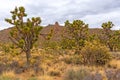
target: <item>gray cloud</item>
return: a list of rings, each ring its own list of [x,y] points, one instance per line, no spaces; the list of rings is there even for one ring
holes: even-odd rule
[[[81,19],[87,23],[90,24],[90,27],[100,27],[102,23],[107,21],[109,20],[113,21],[114,25],[115,23],[116,25],[114,29],[119,29],[120,23],[119,24],[120,14],[119,16],[120,10],[120,1],[118,0],[41,0],[31,0],[27,1],[28,0],[24,1],[18,1],[19,4],[16,5],[21,5],[25,6],[27,12],[29,16],[28,17],[36,16],[40,16],[42,19],[42,25],[45,25],[52,24],[56,21],[57,21],[61,24],[64,24],[65,21],[68,20],[72,21],[76,19]],[[1,14],[0,15],[0,22],[6,16],[2,15],[5,14],[8,16],[8,14],[6,10],[12,10],[15,5],[14,3],[13,5],[6,6],[9,8],[6,8],[5,6],[5,10],[3,10],[3,14]],[[4,26],[5,25],[7,24],[2,22]],[[14,2],[13,0],[12,2]]]

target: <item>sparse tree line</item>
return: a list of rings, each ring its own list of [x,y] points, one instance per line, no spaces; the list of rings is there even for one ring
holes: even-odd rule
[[[120,47],[120,31],[118,30],[114,31],[110,29],[112,29],[114,25],[113,23],[109,21],[102,24],[101,26],[103,30],[102,29],[102,34],[98,36],[97,34],[90,35],[88,31],[89,29],[89,25],[85,23],[81,20],[74,20],[73,22],[69,22],[69,20],[68,19],[65,23],[65,29],[64,29],[66,33],[63,34],[62,37],[61,41],[57,42],[51,41],[52,44],[49,45],[54,45],[51,47],[57,46],[61,49],[64,49],[75,50],[75,55],[80,56],[82,56],[83,59],[82,60],[83,63],[92,64],[104,64],[110,60],[111,59],[111,55],[109,52],[109,48],[111,52],[112,51],[118,51]],[[30,64],[31,50],[33,47],[35,43],[38,39],[41,31],[43,27],[40,26],[41,21],[40,17],[34,17],[30,19],[29,17],[26,21],[24,21],[24,17],[28,16],[27,15],[24,7],[20,7],[18,8],[16,7],[12,12],[11,10],[12,18],[10,19],[5,19],[5,21],[13,25],[14,26],[10,33],[10,38],[13,43],[17,49],[18,48],[22,50],[20,51],[26,53],[27,65],[29,66]],[[48,41],[51,38],[54,31],[52,29],[47,36]],[[63,35],[66,34],[68,35]],[[48,45],[47,43],[46,45]]]

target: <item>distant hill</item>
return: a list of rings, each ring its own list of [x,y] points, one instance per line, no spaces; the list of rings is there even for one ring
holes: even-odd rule
[[[39,41],[44,41],[44,37],[47,36],[43,34],[48,34],[51,30],[52,28],[54,30],[54,34],[53,35],[52,40],[59,41],[57,40],[61,40],[61,36],[63,32],[64,26],[59,25],[58,21],[57,23],[56,21],[55,24],[49,24],[48,26],[44,26],[44,27],[41,32],[41,34],[42,34],[44,35],[39,37]],[[1,30],[0,33],[0,43],[6,43],[10,42],[9,37],[9,33],[12,28],[8,28],[8,29]],[[98,28],[90,28],[89,30],[90,34],[98,34],[98,35],[102,33],[102,29]]]

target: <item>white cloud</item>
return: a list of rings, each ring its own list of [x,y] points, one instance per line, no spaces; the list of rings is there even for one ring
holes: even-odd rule
[[[25,7],[27,12],[29,16],[28,17],[36,16],[40,16],[42,19],[42,25],[45,25],[53,23],[56,21],[57,21],[62,24],[67,20],[67,19],[71,21],[75,19],[81,19],[83,20],[91,26],[89,27],[100,27],[102,23],[108,21],[108,20],[113,21],[113,23],[117,26],[113,29],[119,29],[120,23],[119,24],[120,14],[120,1],[118,0],[0,0],[1,1],[0,6],[1,13],[0,16],[0,29],[3,29],[9,27],[10,25],[5,22],[4,23],[4,19],[10,17],[10,13],[9,12],[14,9],[15,6],[23,6]]]
[[[82,21],[83,19],[86,23],[91,24],[88,26],[95,27],[99,27],[100,28],[102,23],[104,22],[111,21],[116,25],[112,28],[116,29],[120,29],[120,27],[118,27],[120,24],[119,22],[120,16],[119,12],[120,14],[120,9],[117,11],[107,13],[103,13],[94,15],[88,15],[82,18]]]

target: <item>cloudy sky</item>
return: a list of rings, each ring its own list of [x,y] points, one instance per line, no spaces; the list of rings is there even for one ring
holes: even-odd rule
[[[89,27],[94,28],[100,28],[101,24],[104,22],[111,21],[115,24],[114,29],[120,29],[120,0],[0,0],[0,30],[3,29],[10,27],[12,25],[10,25],[3,20],[6,18],[10,18],[10,16],[11,16],[9,12],[15,8],[15,6],[24,6],[26,9],[27,14],[28,12],[28,17],[39,16],[41,17],[42,21],[41,25],[44,25],[53,24],[57,21],[61,24],[63,25],[66,20],[68,20],[72,21],[76,19],[78,19],[82,20],[86,23],[89,24]]]

